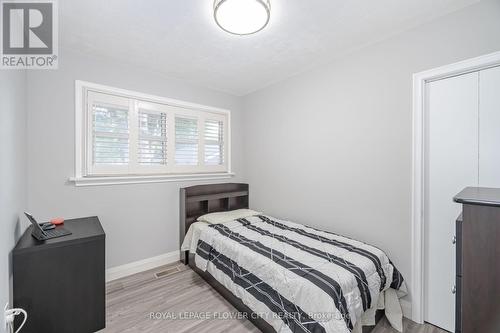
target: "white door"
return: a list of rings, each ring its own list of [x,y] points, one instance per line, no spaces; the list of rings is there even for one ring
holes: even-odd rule
[[[479,116],[479,130],[479,185],[483,187],[495,187],[500,188],[500,67],[490,68],[479,73],[480,77],[480,90],[479,103],[480,107]]]
[[[451,292],[455,282],[455,248],[451,241],[455,231],[455,221],[460,212],[460,205],[452,202],[452,197],[465,187],[478,185],[478,159],[479,91],[479,74],[478,72],[432,82],[426,85],[426,139],[425,194],[425,256],[425,321],[452,332],[455,326],[455,295]]]

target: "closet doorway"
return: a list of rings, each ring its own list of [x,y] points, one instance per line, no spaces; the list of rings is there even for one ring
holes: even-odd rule
[[[412,257],[413,270],[412,317],[417,322],[428,322],[451,332],[455,332],[455,294],[456,264],[454,239],[455,233],[455,222],[462,207],[452,201],[452,197],[467,186],[500,187],[500,54],[495,54],[416,75],[415,82],[421,86],[415,88],[417,93],[414,116],[414,162],[413,239]]]

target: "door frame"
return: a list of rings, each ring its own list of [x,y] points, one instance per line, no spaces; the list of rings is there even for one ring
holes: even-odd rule
[[[493,67],[500,66],[500,52],[493,53],[444,66],[421,72],[413,75],[413,125],[412,196],[411,225],[412,242],[411,249],[411,270],[412,286],[411,290],[412,320],[418,323],[423,323],[425,310],[424,294],[425,268],[424,243],[425,245],[424,196],[425,190],[424,186],[425,178],[425,108],[427,104],[427,97],[425,91],[425,85],[430,82],[486,69]]]

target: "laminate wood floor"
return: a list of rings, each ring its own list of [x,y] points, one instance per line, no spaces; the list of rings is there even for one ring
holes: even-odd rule
[[[213,313],[239,315],[234,307],[223,298],[209,285],[190,268],[179,263],[144,272],[107,283],[106,328],[99,333],[129,333],[133,332],[156,333],[177,333],[206,332],[215,333],[222,332],[235,333],[260,332],[252,323],[243,318],[213,318]],[[404,333],[447,333],[431,325],[420,325],[405,319],[404,328]],[[373,333],[396,333],[384,318],[374,329]],[[156,277],[155,273],[167,272],[164,276]],[[207,318],[203,318],[202,313],[206,313]]]

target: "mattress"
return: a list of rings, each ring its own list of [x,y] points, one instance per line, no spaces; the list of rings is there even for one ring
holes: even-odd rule
[[[382,250],[359,241],[329,232],[264,215],[259,215],[219,224],[196,223],[192,225],[181,248],[195,254],[195,263],[198,268],[210,274],[278,332],[321,332],[336,333],[359,332],[362,325],[371,324],[376,310],[382,308],[391,309],[388,318],[395,328],[401,329],[401,311],[397,298],[407,293],[403,277]]]

